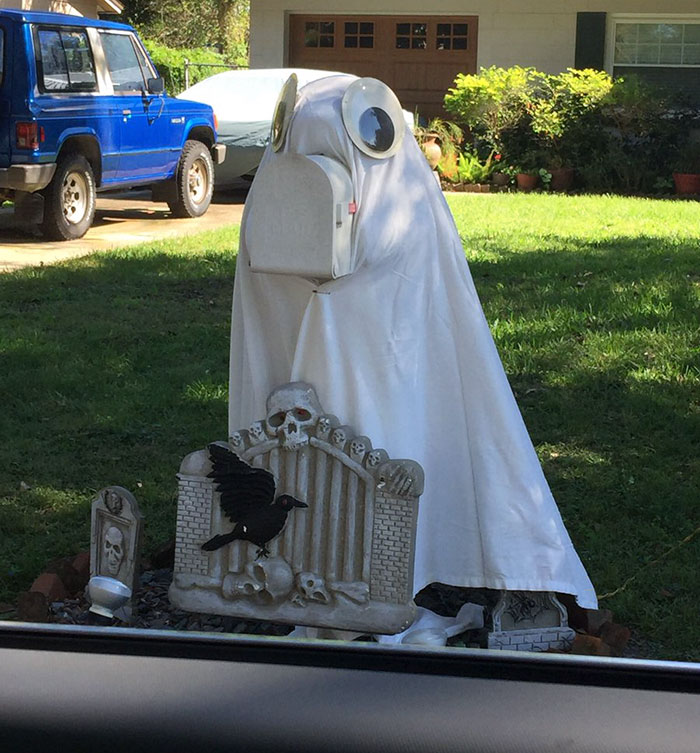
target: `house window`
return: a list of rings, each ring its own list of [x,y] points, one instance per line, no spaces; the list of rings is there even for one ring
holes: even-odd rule
[[[314,48],[333,48],[335,44],[335,22],[331,21],[315,21],[305,23],[304,46]]]
[[[370,49],[374,47],[374,22],[346,22],[344,25],[344,44],[345,48],[357,48]]]
[[[43,91],[94,91],[97,85],[93,60],[86,32],[81,31],[42,28],[38,30],[38,53],[40,86]]]
[[[411,22],[407,23],[396,23],[396,49],[427,49],[427,24],[418,22]]]
[[[670,66],[675,67],[700,66],[700,23],[672,23],[644,22],[636,23],[618,22],[615,27],[614,66]]]
[[[453,24],[447,23],[437,23],[436,49],[441,50],[467,50],[468,24],[462,23]]]

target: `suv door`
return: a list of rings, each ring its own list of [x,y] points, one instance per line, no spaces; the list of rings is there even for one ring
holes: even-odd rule
[[[9,47],[9,37],[10,28],[4,21],[0,21],[0,167],[8,167],[10,163],[10,119],[11,105],[10,76],[7,68],[6,51]]]
[[[99,34],[108,70],[114,90],[113,103],[115,113],[120,120],[121,152],[118,169],[118,180],[124,182],[165,177],[173,159],[170,141],[169,125],[165,96],[147,93],[147,76],[141,59],[145,57],[134,34],[130,32],[114,30],[100,30]]]

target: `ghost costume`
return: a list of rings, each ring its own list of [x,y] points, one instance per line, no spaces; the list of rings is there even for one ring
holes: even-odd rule
[[[596,608],[595,591],[567,533],[515,401],[482,310],[451,213],[419,147],[408,131],[396,155],[376,160],[357,149],[343,124],[340,99],[355,77],[333,76],[309,84],[300,91],[283,148],[278,153],[268,148],[259,170],[270,169],[283,154],[326,155],[349,169],[357,207],[352,229],[352,274],[320,284],[297,276],[251,272],[246,238],[257,195],[254,181],[246,206],[235,280],[232,322],[229,425],[231,432],[248,426],[264,409],[267,394],[282,383],[299,380],[314,384],[323,407],[394,457],[418,460],[425,470],[425,490],[419,506],[414,583],[414,594],[431,582],[496,589],[564,592],[575,596],[581,607]]]

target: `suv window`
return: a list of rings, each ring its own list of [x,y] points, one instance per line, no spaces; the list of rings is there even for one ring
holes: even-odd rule
[[[39,85],[43,91],[92,91],[96,89],[97,83],[92,55],[86,32],[82,30],[68,30],[39,28],[38,32],[39,68]]]
[[[105,32],[100,32],[104,52],[115,92],[124,91],[141,91],[145,89],[145,82],[141,66],[132,42],[131,34],[124,34]]]

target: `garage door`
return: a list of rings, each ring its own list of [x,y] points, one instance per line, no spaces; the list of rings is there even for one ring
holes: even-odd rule
[[[307,67],[342,71],[381,79],[394,89],[404,108],[429,116],[443,114],[442,103],[445,93],[458,73],[474,73],[476,69],[477,33],[478,20],[476,16],[405,16],[307,15],[294,14],[290,16],[289,34],[290,66]]]

